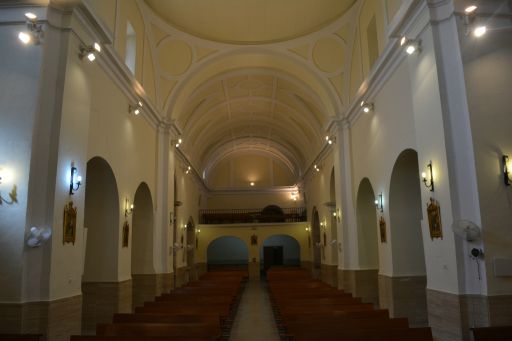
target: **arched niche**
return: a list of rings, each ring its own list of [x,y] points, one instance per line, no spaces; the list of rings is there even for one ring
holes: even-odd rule
[[[86,239],[84,272],[82,279],[83,282],[114,282],[118,280],[118,252],[120,236],[120,231],[119,220],[120,214],[118,190],[116,180],[112,169],[106,160],[100,157],[94,157],[88,161],[87,165],[84,218],[84,226],[87,230]]]
[[[412,149],[406,149],[398,157],[394,165],[391,177],[389,198],[390,230],[392,246],[393,273],[395,276],[420,275],[425,275],[426,271],[423,242],[421,231],[422,209],[418,160],[417,152]]]
[[[389,304],[390,314],[394,317],[407,317],[411,326],[426,326],[428,322],[426,295],[426,270],[423,241],[421,226],[422,215],[421,186],[419,174],[418,157],[417,152],[411,149],[407,149],[400,153],[394,165],[391,177],[389,198],[390,230],[392,253],[392,261],[393,277],[400,277],[400,295],[395,294],[398,290],[394,288],[397,282],[391,278],[387,278],[386,286],[390,288],[391,295],[385,299]]]
[[[240,238],[232,236],[223,236],[215,239],[208,244],[207,251],[207,263],[208,269],[227,267],[236,267],[247,269],[249,258],[249,252],[247,244]]]
[[[317,208],[313,207],[312,217],[311,234],[313,253],[313,273],[315,277],[320,275],[321,265],[321,237],[320,224],[320,220]]]
[[[372,186],[368,178],[361,179],[358,189],[356,204],[357,222],[358,248],[359,264],[361,269],[379,269],[378,239],[378,234],[377,217],[375,203],[375,194]]]
[[[280,234],[278,235],[273,235],[265,239],[260,250],[261,265],[264,271],[268,270],[272,266],[287,266],[300,267],[301,262],[300,255],[300,244],[295,238],[289,235]]]
[[[153,202],[150,190],[147,184],[142,182],[138,187],[135,193],[134,200],[134,206],[132,220],[131,257],[132,255],[131,268],[132,274],[155,274],[153,253],[154,243],[154,213]]]

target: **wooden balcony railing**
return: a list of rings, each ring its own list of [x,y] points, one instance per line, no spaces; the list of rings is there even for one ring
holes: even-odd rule
[[[293,208],[280,208],[276,206],[268,206],[263,209],[208,209],[200,210],[199,213],[200,224],[228,224],[251,223],[280,223],[303,222],[307,221],[306,209],[305,207]]]

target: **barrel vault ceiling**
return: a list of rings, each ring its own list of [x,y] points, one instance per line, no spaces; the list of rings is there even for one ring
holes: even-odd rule
[[[360,3],[352,0],[146,0],[138,2],[146,26],[145,43],[149,45],[155,78],[155,96],[158,108],[169,122],[174,122],[182,132],[183,142],[182,150],[197,171],[208,173],[217,163],[233,155],[258,152],[269,156],[286,165],[299,180],[323,146],[327,126],[332,119],[341,118],[349,101],[348,89],[350,85],[349,71],[356,26],[356,14],[360,9]]]

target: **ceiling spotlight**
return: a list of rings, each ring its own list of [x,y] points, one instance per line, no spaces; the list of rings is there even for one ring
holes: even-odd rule
[[[24,14],[27,19],[27,20],[34,21],[37,19],[37,15],[35,15],[35,14],[31,12],[28,12]]]
[[[466,7],[464,11],[466,14],[470,14],[474,12],[477,8],[477,6],[473,5],[469,5],[471,6]]]
[[[101,52],[101,48],[100,44],[95,42],[92,46],[81,46],[79,56],[82,60],[85,56],[91,62],[93,62],[96,58],[96,53],[100,53]]]
[[[18,33],[18,38],[22,43],[26,45],[31,44],[36,44],[34,45],[40,44],[43,38],[43,34],[42,25],[37,22],[37,15],[30,12],[25,13],[26,23],[28,31],[23,31]]]
[[[142,112],[142,102],[140,101],[138,101],[136,106],[129,105],[129,113],[131,113],[137,116]]]
[[[32,40],[31,35],[29,33],[25,32],[19,32],[18,37],[21,42],[26,45],[30,43]]]
[[[487,31],[487,27],[485,26],[477,26],[473,31],[473,35],[478,38],[481,37],[486,34]]]
[[[373,103],[369,103],[365,101],[362,101],[360,105],[364,113],[370,113],[368,112],[373,111],[374,106]]]
[[[414,54],[417,51],[419,51],[420,47],[419,41],[412,40],[405,37],[402,37],[400,41],[400,46],[405,48],[406,53],[410,55]]]

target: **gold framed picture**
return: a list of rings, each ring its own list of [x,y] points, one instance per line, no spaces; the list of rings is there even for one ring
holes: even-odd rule
[[[427,212],[430,234],[432,240],[435,238],[443,238],[442,229],[441,217],[440,208],[438,201],[433,198],[430,198],[430,202],[427,205]]]
[[[387,242],[386,229],[386,222],[383,216],[381,216],[379,221],[379,225],[380,239],[381,243],[383,243]]]
[[[128,247],[129,239],[129,225],[128,221],[125,221],[123,225],[122,232],[122,247]]]
[[[73,206],[73,202],[71,201],[65,206],[63,216],[63,244],[67,243],[71,243],[74,245],[76,238],[76,230],[77,212],[77,208]]]

